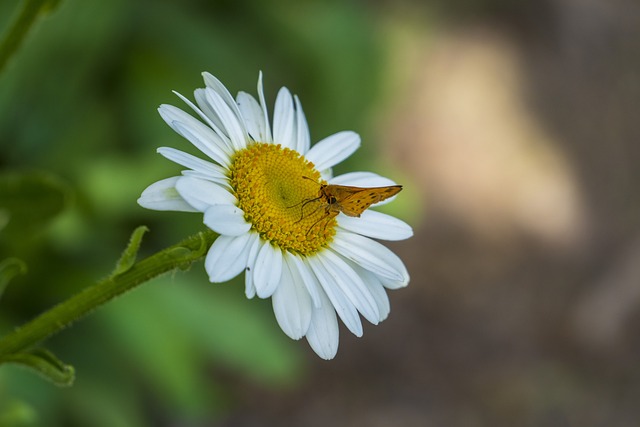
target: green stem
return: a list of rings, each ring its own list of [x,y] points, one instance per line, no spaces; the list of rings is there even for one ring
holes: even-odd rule
[[[5,336],[0,342],[0,357],[29,349],[49,337],[59,332],[67,326],[83,317],[101,305],[147,281],[169,271],[179,268],[184,269],[204,256],[208,247],[213,243],[217,235],[210,231],[199,233],[134,264],[127,270],[103,280],[89,287],[67,300],[57,305]]]
[[[20,8],[7,30],[0,41],[0,71],[2,71],[10,58],[13,54],[18,49],[40,13],[46,10],[50,10],[58,4],[59,0],[23,0]]]

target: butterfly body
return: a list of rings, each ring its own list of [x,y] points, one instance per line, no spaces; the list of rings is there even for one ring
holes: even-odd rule
[[[378,203],[391,197],[402,191],[402,185],[397,185],[381,187],[374,187],[368,188],[326,184],[321,184],[317,199],[325,203],[325,212],[329,215],[333,217],[337,215],[341,212],[348,216],[355,217],[360,217],[362,213],[373,204]]]

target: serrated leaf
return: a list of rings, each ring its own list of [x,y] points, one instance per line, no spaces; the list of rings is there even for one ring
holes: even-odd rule
[[[61,361],[52,353],[45,349],[35,349],[27,352],[7,355],[0,359],[0,364],[5,363],[12,363],[27,367],[35,371],[48,380],[60,387],[67,387],[73,384],[75,377],[75,371],[73,366],[65,364]]]
[[[69,197],[69,191],[67,186],[54,176],[46,173],[38,172],[29,173],[0,173],[0,210],[7,223],[2,232],[17,235],[24,239],[26,234],[35,232],[47,225],[49,221],[58,215],[64,208]]]
[[[6,287],[11,280],[17,275],[26,273],[27,268],[25,263],[20,260],[16,258],[8,258],[0,262],[0,297],[1,297]]]
[[[144,234],[150,230],[145,226],[139,226],[134,231],[131,236],[128,244],[117,263],[112,275],[114,277],[124,273],[130,269],[135,263],[142,240]]]

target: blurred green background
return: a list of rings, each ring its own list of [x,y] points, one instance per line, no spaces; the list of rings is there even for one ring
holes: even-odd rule
[[[145,211],[134,202],[146,185],[177,173],[181,168],[154,153],[157,146],[188,147],[161,119],[156,110],[161,102],[182,106],[172,89],[190,97],[205,70],[215,75],[234,93],[241,90],[254,94],[259,69],[263,71],[269,109],[283,84],[300,96],[314,141],[347,128],[362,134],[363,147],[335,171],[373,170],[406,185],[391,211],[414,226],[415,238],[387,245],[404,258],[412,278],[409,288],[391,294],[391,317],[378,326],[367,325],[360,340],[343,329],[337,359],[321,362],[304,342],[292,342],[278,328],[269,301],[245,300],[242,279],[219,285],[209,284],[201,264],[144,285],[47,341],[47,347],[77,370],[75,386],[61,389],[14,365],[0,367],[0,426],[442,426],[633,426],[640,417],[640,343],[637,332],[640,319],[639,111],[640,100],[640,9],[633,0],[453,1],[136,1],[67,0],[36,25],[0,76],[0,196],[18,187],[23,198],[0,200],[0,260],[15,256],[28,264],[28,273],[12,280],[0,299],[0,333],[6,332],[110,273],[133,228],[144,223],[150,228],[140,251],[144,257],[203,228],[198,214]],[[5,29],[19,2],[0,1],[0,29]]]

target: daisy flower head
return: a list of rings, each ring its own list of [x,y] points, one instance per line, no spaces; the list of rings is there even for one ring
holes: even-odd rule
[[[159,113],[168,125],[202,152],[204,159],[173,148],[163,147],[157,150],[162,156],[187,168],[179,175],[158,181],[144,190],[137,203],[148,209],[204,213],[204,224],[219,235],[206,254],[205,267],[211,282],[226,282],[245,271],[245,292],[248,297],[271,298],[277,322],[285,333],[293,339],[306,338],[314,351],[323,359],[332,359],[337,352],[339,331],[337,316],[356,337],[363,333],[360,315],[375,325],[385,319],[390,309],[386,289],[405,287],[409,281],[408,272],[399,257],[374,239],[401,240],[413,235],[411,227],[397,218],[365,208],[381,199],[372,190],[362,193],[366,203],[357,195],[348,201],[355,206],[357,213],[347,205],[342,189],[371,190],[396,185],[391,180],[370,172],[355,172],[333,177],[331,168],[351,155],[360,146],[360,137],[350,130],[336,133],[311,146],[308,126],[299,99],[283,87],[276,97],[272,124],[270,123],[260,74],[258,81],[258,99],[242,91],[234,98],[220,81],[208,73],[203,73],[206,87],[194,90],[195,104],[176,92],[198,118],[174,106],[160,105]],[[390,201],[391,197],[376,205]]]

